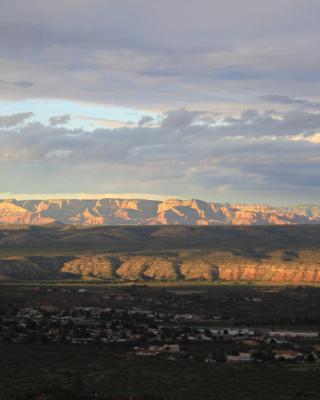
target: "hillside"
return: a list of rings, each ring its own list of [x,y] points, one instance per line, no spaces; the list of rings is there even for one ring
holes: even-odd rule
[[[195,225],[270,225],[311,224],[320,223],[320,205],[303,205],[292,207],[278,208],[270,206],[258,205],[210,203],[199,200],[181,200],[173,199],[164,201],[115,199],[106,198],[98,200],[12,200],[6,200],[0,201],[0,224],[34,224],[39,225],[57,222],[66,224],[97,225],[168,225],[172,224]]]
[[[94,278],[112,281],[193,281],[197,280],[210,281],[261,281],[295,283],[320,283],[320,225],[278,226],[250,226],[246,227],[216,226],[203,227],[187,226],[106,226],[87,227],[57,224],[42,226],[23,226],[3,225],[0,229],[0,280],[31,280],[71,279]]]

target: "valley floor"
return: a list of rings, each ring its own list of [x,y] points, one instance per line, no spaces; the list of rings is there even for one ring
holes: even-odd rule
[[[16,284],[0,285],[0,400],[78,400],[117,400],[248,399],[318,399],[320,395],[320,287],[289,287],[241,285],[171,285],[161,286],[133,285],[129,286],[89,284],[56,285],[31,283],[27,285]]]

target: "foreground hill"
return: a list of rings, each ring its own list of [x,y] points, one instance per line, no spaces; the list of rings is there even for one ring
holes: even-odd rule
[[[0,224],[35,224],[39,225],[57,222],[68,224],[97,225],[168,225],[173,224],[196,225],[268,225],[309,224],[320,223],[320,206],[314,205],[302,205],[289,208],[279,208],[262,205],[254,205],[209,203],[198,200],[180,200],[174,199],[165,201],[112,199],[105,198],[98,200],[21,200],[6,200],[0,201]]]
[[[292,283],[320,283],[320,225],[278,226],[211,226],[207,227],[185,226],[104,226],[88,227],[57,224],[42,226],[1,226],[0,231],[0,280],[36,280],[93,278],[114,281],[199,281],[262,281]]]

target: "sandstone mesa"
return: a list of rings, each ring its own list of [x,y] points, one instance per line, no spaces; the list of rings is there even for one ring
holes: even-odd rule
[[[320,223],[320,205],[303,205],[291,207],[275,207],[264,205],[231,204],[223,203],[210,203],[195,199],[189,200],[170,199],[165,201],[130,199],[117,199],[106,198],[98,200],[79,200],[75,199],[57,200],[0,200],[0,224],[31,224],[40,225],[58,222],[66,224],[85,225],[164,225],[168,224],[205,225],[269,225],[312,224]]]

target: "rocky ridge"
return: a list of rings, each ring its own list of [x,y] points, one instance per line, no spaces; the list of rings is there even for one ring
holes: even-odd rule
[[[296,284],[307,283],[320,283],[320,251],[302,251],[291,259],[286,253],[279,251],[272,252],[262,259],[254,259],[242,256],[236,255],[229,251],[217,251],[204,254],[196,252],[182,252],[177,254],[148,256],[142,255],[118,254],[103,254],[91,256],[86,255],[75,257],[29,257],[18,259],[0,259],[0,280],[14,279],[19,280],[58,279],[74,278],[87,279],[99,279],[115,281],[145,282],[150,281],[217,281],[276,282]]]
[[[0,200],[0,224],[31,224],[40,225],[58,222],[66,224],[82,225],[171,225],[182,224],[189,225],[269,225],[312,224],[320,223],[320,205],[301,205],[293,207],[286,207],[280,208],[264,205],[209,203],[197,199],[189,200],[170,199],[164,201],[129,199],[117,199],[106,198],[98,200],[79,200],[75,199],[65,200]]]
[[[203,255],[195,253],[184,253],[173,256],[141,256],[133,255],[115,256],[103,255],[96,257],[80,257],[64,264],[61,271],[81,276],[108,279],[165,281],[193,280],[212,281],[258,281],[304,283],[315,283],[320,282],[320,253],[301,252],[295,259],[288,259],[283,252],[272,252],[266,258],[254,260],[241,256],[235,255],[227,251],[219,251]]]

